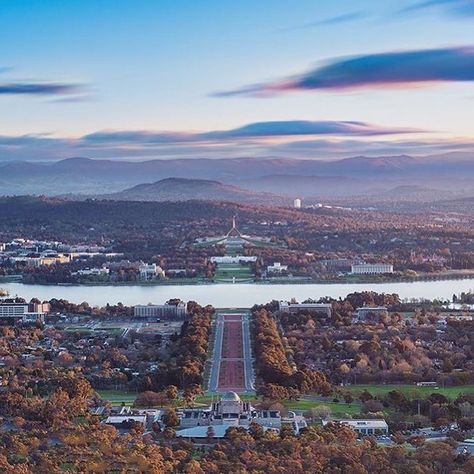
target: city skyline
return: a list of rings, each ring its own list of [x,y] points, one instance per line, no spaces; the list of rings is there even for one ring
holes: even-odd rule
[[[408,154],[425,155],[474,150],[474,137],[470,128],[474,118],[472,83],[474,79],[474,9],[470,0],[450,0],[386,2],[363,0],[355,2],[338,1],[319,5],[303,0],[290,4],[282,1],[228,4],[213,1],[195,2],[108,1],[6,1],[2,3],[0,44],[4,45],[0,70],[0,112],[4,118],[0,131],[0,161],[21,160],[53,160],[77,156],[117,159],[263,157],[330,159],[362,154],[373,155]]]

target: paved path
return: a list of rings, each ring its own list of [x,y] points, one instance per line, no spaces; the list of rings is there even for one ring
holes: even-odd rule
[[[254,390],[254,383],[251,348],[250,341],[249,318],[249,313],[243,313],[239,314],[231,313],[218,313],[217,316],[214,348],[212,358],[212,363],[208,390],[211,392],[223,392],[231,390],[241,392],[250,392]],[[233,337],[239,338],[235,341]]]

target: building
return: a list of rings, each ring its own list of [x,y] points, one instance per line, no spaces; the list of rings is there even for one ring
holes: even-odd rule
[[[258,257],[256,256],[246,256],[238,255],[236,256],[226,255],[224,256],[215,256],[210,258],[211,262],[218,264],[230,264],[251,263],[256,262]]]
[[[146,430],[152,429],[152,426],[155,421],[160,421],[164,413],[162,410],[156,409],[133,409],[127,406],[123,406],[118,413],[116,412],[109,415],[103,422],[105,424],[111,425],[120,430],[128,431],[134,424],[139,424]]]
[[[362,264],[358,264],[352,265],[351,269],[351,273],[355,275],[370,275],[385,274],[389,274],[393,273],[393,265],[380,263],[374,264],[369,264],[366,263]]]
[[[107,276],[111,273],[109,268],[87,268],[85,269],[81,269],[71,274],[81,276]]]
[[[129,428],[132,423],[137,423],[141,425],[145,428],[146,426],[146,415],[121,414],[123,415],[114,415],[108,416],[104,422],[106,424],[114,426],[116,428],[125,428],[123,429]]]
[[[366,320],[368,315],[371,314],[377,317],[388,312],[388,309],[385,307],[372,307],[369,306],[365,307],[361,307],[356,309],[357,319],[360,321],[364,321]]]
[[[49,303],[21,303],[11,299],[2,299],[0,302],[0,320],[1,320],[10,324],[14,324],[20,322],[26,323],[39,321],[43,322],[45,314],[50,311],[50,307]]]
[[[342,425],[348,426],[358,433],[365,436],[370,435],[388,435],[389,432],[388,425],[384,419],[362,419],[358,420],[354,419],[342,419],[340,420],[323,420],[323,426],[327,425],[327,424],[332,422],[336,422]]]
[[[325,266],[328,272],[350,272],[353,265],[363,264],[364,263],[361,259],[343,258],[337,259],[326,259],[321,261],[320,263]]]
[[[330,303],[297,303],[281,301],[279,303],[279,311],[289,313],[297,313],[295,312],[306,310],[323,313],[330,317],[332,313],[332,307]]]
[[[144,318],[157,318],[180,319],[184,319],[187,314],[187,304],[180,301],[179,303],[173,304],[155,305],[151,304],[147,305],[138,305],[134,307],[134,316]]]
[[[267,266],[267,272],[270,273],[278,273],[287,272],[288,270],[288,266],[286,265],[281,265],[281,263],[279,262],[274,262],[273,265],[271,265]]]
[[[230,229],[226,234],[217,236],[202,237],[195,240],[195,244],[199,246],[225,245],[227,248],[231,248],[235,250],[239,249],[245,245],[263,245],[276,246],[272,243],[271,238],[246,235],[241,232],[237,227],[235,215],[232,219],[232,225]]]
[[[161,267],[155,264],[141,264],[139,267],[139,276],[140,280],[149,281],[165,277],[165,273]]]
[[[223,394],[220,400],[212,403],[210,407],[203,409],[186,409],[182,411],[182,415],[180,423],[180,429],[177,430],[177,437],[194,438],[204,438],[208,437],[209,427],[212,427],[213,437],[216,438],[224,437],[226,430],[230,427],[240,427],[248,429],[251,423],[255,422],[259,424],[265,429],[273,429],[279,431],[283,425],[290,425],[296,433],[307,426],[304,416],[290,411],[287,417],[282,417],[279,411],[275,410],[257,410],[247,401],[242,401],[238,395],[234,392],[228,392]]]
[[[302,203],[301,199],[297,198],[296,198],[293,203],[293,207],[297,209],[300,209],[302,205]]]

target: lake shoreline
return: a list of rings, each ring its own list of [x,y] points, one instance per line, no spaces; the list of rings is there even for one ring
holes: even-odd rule
[[[94,282],[72,283],[44,283],[38,282],[32,283],[24,282],[17,277],[0,277],[0,285],[3,283],[16,283],[27,286],[66,287],[144,287],[191,286],[203,286],[226,285],[230,284],[235,285],[328,285],[390,284],[445,281],[450,281],[472,279],[474,278],[474,271],[463,273],[454,273],[428,274],[410,278],[386,278],[382,279],[374,278],[348,278],[343,280],[335,279],[320,279],[314,280],[293,278],[269,280],[235,281],[220,281],[204,280],[194,281],[191,279],[182,281],[177,279],[173,280],[146,282],[135,281],[125,282]]]

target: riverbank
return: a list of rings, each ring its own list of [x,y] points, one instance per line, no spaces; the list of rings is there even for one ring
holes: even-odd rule
[[[73,283],[52,283],[34,282],[36,283],[23,282],[20,275],[0,277],[0,284],[3,283],[15,282],[23,285],[40,286],[65,287],[145,287],[202,285],[239,284],[274,285],[331,285],[388,284],[463,280],[474,279],[474,270],[468,270],[460,272],[456,272],[428,273],[411,277],[403,276],[399,277],[381,276],[348,276],[330,279],[304,279],[296,277],[292,278],[281,278],[269,280],[236,279],[234,284],[232,279],[217,278],[215,279],[195,278],[169,279],[163,279],[152,281],[131,281],[115,282],[105,281]]]

